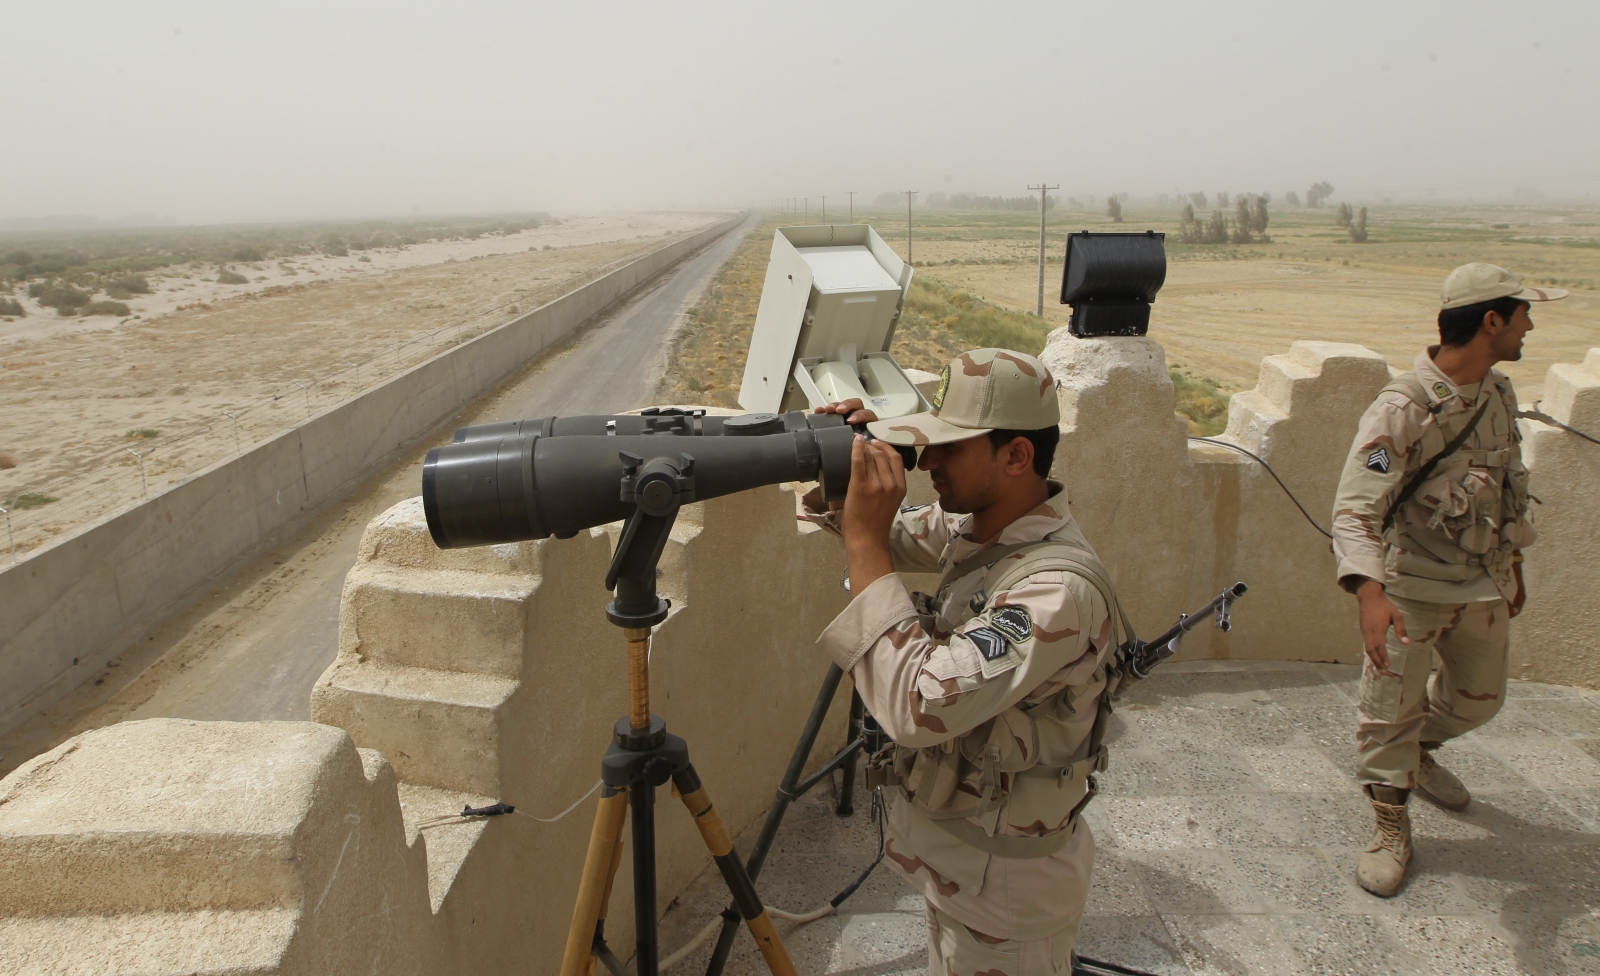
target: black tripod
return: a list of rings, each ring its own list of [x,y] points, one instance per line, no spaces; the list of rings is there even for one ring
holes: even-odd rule
[[[664,721],[649,712],[648,654],[651,628],[666,619],[670,605],[656,593],[656,567],[681,503],[694,500],[693,459],[684,454],[675,463],[659,458],[644,466],[640,458],[624,455],[623,497],[638,506],[625,526],[605,582],[617,594],[606,610],[608,621],[624,629],[629,649],[630,715],[617,721],[613,741],[602,761],[602,789],[561,969],[562,976],[587,976],[597,956],[611,967],[616,962],[604,939],[604,916],[622,851],[621,827],[625,810],[632,820],[635,920],[635,976],[658,976],[654,811],[655,789],[672,779],[733,895],[735,909],[747,924],[773,976],[796,976],[796,971],[723,825],[690,761],[686,741],[666,732]]]

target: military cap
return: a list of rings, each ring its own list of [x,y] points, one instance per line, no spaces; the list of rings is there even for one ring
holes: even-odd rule
[[[1507,297],[1528,302],[1552,301],[1566,297],[1569,293],[1566,289],[1526,287],[1516,275],[1501,267],[1486,263],[1474,262],[1457,268],[1446,278],[1442,290],[1442,309],[1452,309]]]
[[[920,447],[969,439],[996,429],[1036,430],[1060,424],[1060,411],[1056,393],[1057,383],[1043,363],[1033,356],[1004,349],[988,348],[966,352],[943,368],[930,412],[873,422],[867,426],[874,436],[891,444]]]

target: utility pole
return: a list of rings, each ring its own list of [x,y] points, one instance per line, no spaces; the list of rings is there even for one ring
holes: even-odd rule
[[[827,224],[826,215],[826,197],[824,194],[821,198],[821,224]]]
[[[849,201],[849,220],[852,225],[853,223],[853,198],[855,191],[848,191]]]
[[[148,497],[143,455],[136,452],[129,448],[123,448],[126,452],[132,454],[137,460],[141,477],[141,492],[143,497]]]
[[[809,197],[804,198],[803,223],[805,224],[809,224]]]
[[[906,264],[912,264],[912,205],[915,195],[921,191],[900,191],[908,197],[907,257]]]
[[[1045,273],[1046,217],[1047,191],[1061,188],[1058,186],[1048,186],[1042,183],[1038,186],[1029,186],[1030,191],[1036,189],[1041,192],[1040,215],[1039,250],[1038,259],[1038,284],[1036,316],[1042,318],[1043,312],[1044,278]]]

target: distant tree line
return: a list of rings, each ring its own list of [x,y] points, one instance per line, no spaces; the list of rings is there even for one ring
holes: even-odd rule
[[[1367,224],[1368,218],[1368,209],[1364,206],[1354,210],[1349,203],[1341,203],[1336,216],[1336,225],[1346,229],[1351,243],[1366,243],[1369,235]]]
[[[1204,194],[1191,194],[1191,202],[1185,204],[1180,216],[1179,241],[1188,244],[1232,244],[1270,243],[1272,239],[1265,234],[1269,223],[1268,195],[1240,194],[1233,200],[1235,215],[1231,221],[1224,217],[1222,210],[1216,208],[1206,220],[1197,217],[1192,197]],[[1218,194],[1219,203],[1228,199],[1227,194]]]
[[[947,207],[953,210],[983,210],[1038,211],[1040,197],[1034,195],[1012,197],[979,195],[968,193],[954,193],[947,195],[937,192],[929,196],[928,203],[930,207]],[[1054,196],[1046,196],[1046,211],[1056,210],[1058,198]]]

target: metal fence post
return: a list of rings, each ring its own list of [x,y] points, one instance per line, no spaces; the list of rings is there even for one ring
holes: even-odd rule
[[[123,448],[126,452],[132,454],[137,459],[141,480],[141,488],[143,497],[148,497],[147,483],[144,465],[144,459],[142,455],[134,451],[130,448]]]

